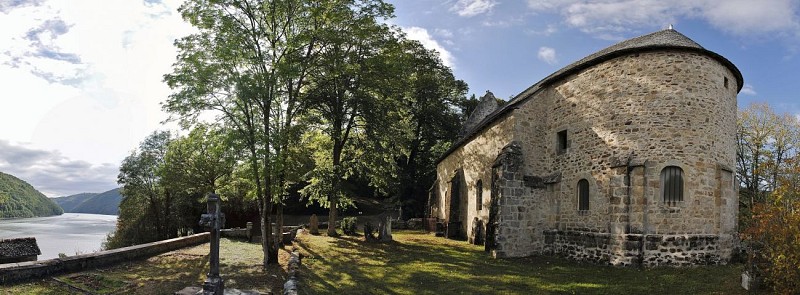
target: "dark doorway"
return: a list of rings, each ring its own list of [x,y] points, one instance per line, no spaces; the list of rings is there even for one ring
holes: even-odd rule
[[[489,217],[486,226],[485,251],[491,253],[492,250],[496,249],[496,240],[495,242],[497,227],[497,216],[499,212],[498,202],[499,188],[498,180],[500,179],[502,166],[497,166],[492,168],[491,187],[490,198]]]
[[[463,239],[462,229],[461,208],[461,203],[462,195],[461,191],[463,175],[463,170],[458,170],[458,171],[451,181],[450,198],[448,206],[449,208],[447,230],[447,237],[454,239]]]

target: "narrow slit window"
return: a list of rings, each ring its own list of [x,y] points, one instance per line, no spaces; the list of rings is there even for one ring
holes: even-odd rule
[[[676,166],[668,166],[663,169],[661,173],[662,195],[662,200],[667,204],[671,206],[677,205],[678,203],[683,201],[683,195],[684,185],[683,172],[681,168]]]
[[[729,80],[727,77],[724,77],[724,87],[727,89],[728,88]]]
[[[579,203],[578,210],[582,211],[589,210],[589,184],[588,180],[584,179],[581,179],[578,183],[578,195]]]
[[[480,211],[481,209],[482,211],[482,196],[483,192],[482,181],[480,180],[478,180],[476,186],[476,210]]]
[[[567,130],[563,130],[557,133],[557,153],[560,154],[566,152],[567,149],[569,144],[568,143]]]

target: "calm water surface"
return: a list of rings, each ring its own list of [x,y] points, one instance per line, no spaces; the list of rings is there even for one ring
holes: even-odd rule
[[[115,229],[117,216],[79,213],[64,213],[63,215],[47,217],[16,219],[0,219],[0,239],[26,237],[35,237],[42,253],[37,259],[41,260],[55,258],[61,253],[71,256],[77,253],[83,254],[100,250],[107,234]]]

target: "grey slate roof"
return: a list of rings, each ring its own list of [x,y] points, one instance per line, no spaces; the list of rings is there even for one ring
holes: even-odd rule
[[[41,255],[41,252],[36,241],[35,237],[27,237],[25,238],[3,239],[0,240],[0,259],[4,258],[27,257],[25,256]]]
[[[614,58],[628,54],[667,49],[675,49],[695,52],[710,56],[729,68],[737,80],[737,93],[743,86],[743,78],[741,73],[735,65],[721,55],[706,49],[689,38],[673,29],[667,29],[626,40],[596,52],[551,74],[514,97],[506,104],[488,116],[458,140],[437,160],[437,164],[443,160],[451,153],[464,144],[496,120],[514,109],[518,108],[520,104],[531,98],[540,90],[559,81],[563,78],[590,67]]]

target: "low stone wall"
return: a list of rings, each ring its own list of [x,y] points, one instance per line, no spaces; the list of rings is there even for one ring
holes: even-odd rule
[[[294,249],[289,260],[287,267],[288,274],[288,278],[284,285],[283,294],[286,295],[296,295],[300,293],[300,285],[299,281],[301,261],[301,257],[298,251]]]
[[[720,249],[726,247],[720,247],[723,242],[718,235],[685,235],[631,234],[616,236],[609,233],[602,233],[577,231],[544,230],[545,242],[544,253],[562,256],[574,260],[622,266],[643,266],[647,267],[664,266],[710,265],[727,264],[730,255],[726,255]]]
[[[644,237],[643,264],[647,266],[672,265],[678,266],[699,265],[708,265],[727,264],[727,259],[721,256],[719,244],[720,240],[719,236],[713,235],[648,235]]]
[[[257,235],[253,235],[251,230],[249,230],[246,228],[233,228],[229,229],[221,229],[220,232],[221,237],[232,238],[237,239],[241,239],[245,240],[250,241],[253,236],[257,236],[260,235],[260,231]]]
[[[86,254],[46,260],[5,264],[0,265],[0,284],[7,284],[31,280],[64,273],[75,272],[149,257],[175,250],[208,242],[210,233],[201,233],[193,235],[167,240]]]
[[[601,233],[573,231],[544,230],[545,244],[545,254],[554,254],[574,260],[605,264],[610,262],[609,247],[612,237],[607,233]]]

